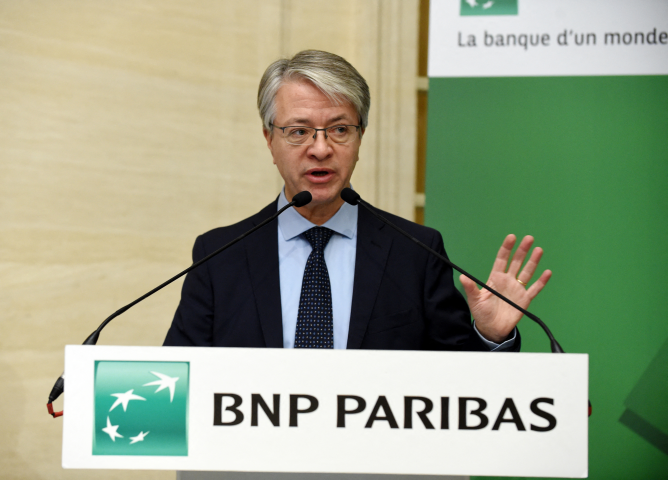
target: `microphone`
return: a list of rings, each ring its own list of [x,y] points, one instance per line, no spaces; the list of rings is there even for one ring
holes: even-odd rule
[[[282,209],[276,214],[276,217],[286,209],[290,206],[293,206],[298,208],[306,205],[312,201],[312,196],[310,192],[306,191],[303,191],[298,193],[293,197],[292,202]]]
[[[298,193],[293,197],[292,201],[279,210],[273,215],[243,234],[197,262],[140,297],[116,311],[102,322],[98,328],[86,338],[82,345],[96,345],[101,331],[109,322],[135,305],[170,284],[176,280],[222,252],[257,230],[276,219],[277,217],[290,207],[301,207],[306,205],[312,201],[312,194],[306,190]],[[53,412],[52,403],[64,392],[64,373],[58,379],[54,385],[48,399],[47,407],[48,413],[55,418],[62,415],[64,412]]]
[[[440,259],[451,267],[472,280],[477,284],[510,305],[541,326],[550,340],[551,351],[554,353],[564,353],[564,351],[555,338],[545,323],[535,315],[529,312],[459,267],[453,263],[448,259],[397,226],[390,222],[381,215],[374,211],[368,203],[361,199],[360,195],[350,188],[344,188],[340,194],[342,199],[346,202],[352,205],[360,205],[370,212],[377,218],[411,240],[418,245]]]

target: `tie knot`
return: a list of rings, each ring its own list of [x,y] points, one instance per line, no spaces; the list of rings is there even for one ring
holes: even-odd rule
[[[313,248],[315,250],[323,251],[325,247],[329,241],[334,231],[324,227],[314,227],[304,233],[305,238],[306,238]]]

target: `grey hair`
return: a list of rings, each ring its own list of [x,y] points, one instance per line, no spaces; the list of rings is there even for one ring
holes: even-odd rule
[[[365,129],[367,125],[370,106],[370,95],[368,86],[365,80],[353,66],[343,58],[331,53],[315,50],[306,50],[298,53],[290,59],[280,59],[271,64],[266,70],[260,82],[258,93],[257,104],[264,128],[270,132],[276,114],[275,99],[279,89],[286,81],[304,79],[310,82],[319,89],[335,103],[348,102],[354,107],[358,115],[360,125]]]

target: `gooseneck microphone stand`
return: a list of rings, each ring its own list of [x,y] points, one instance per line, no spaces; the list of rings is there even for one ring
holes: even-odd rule
[[[444,262],[451,267],[472,280],[480,286],[515,308],[540,325],[547,335],[550,340],[550,344],[552,353],[565,353],[545,323],[535,315],[529,312],[467,272],[451,262],[449,259],[435,251],[428,246],[386,219],[372,208],[368,203],[361,199],[360,195],[350,188],[344,188],[341,193],[341,198],[346,202],[352,205],[360,205],[370,212],[374,216],[392,228]],[[588,405],[588,413],[591,417],[592,409],[591,403],[589,400]]]
[[[360,194],[349,188],[345,188],[341,193],[342,199],[352,205],[360,205],[370,212],[371,214],[403,235],[459,272],[472,280],[480,286],[485,289],[533,320],[541,326],[550,339],[551,349],[553,353],[564,353],[564,351],[556,340],[547,326],[541,319],[515,303],[483,282],[451,262],[448,258],[440,254],[402,229],[390,222],[372,208],[368,203],[361,199]]]
[[[307,191],[302,191],[294,196],[291,202],[282,208],[275,214],[207,256],[200,260],[194,263],[189,267],[130,303],[119,309],[104,320],[96,330],[89,335],[83,343],[83,345],[96,345],[101,331],[111,321],[138,303],[142,301],[217,255],[277,218],[281,214],[290,207],[301,207],[311,202],[313,196]],[[55,418],[63,415],[63,411],[58,412],[54,412],[52,404],[64,391],[64,372],[56,381],[49,395],[47,406],[48,413]]]

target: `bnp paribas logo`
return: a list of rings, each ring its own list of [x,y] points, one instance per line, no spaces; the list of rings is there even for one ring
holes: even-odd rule
[[[189,385],[189,362],[99,361],[95,361],[93,455],[137,455],[184,456],[188,455],[187,430],[188,395]]]
[[[518,15],[518,0],[461,0],[460,14],[463,16],[470,15]]]

